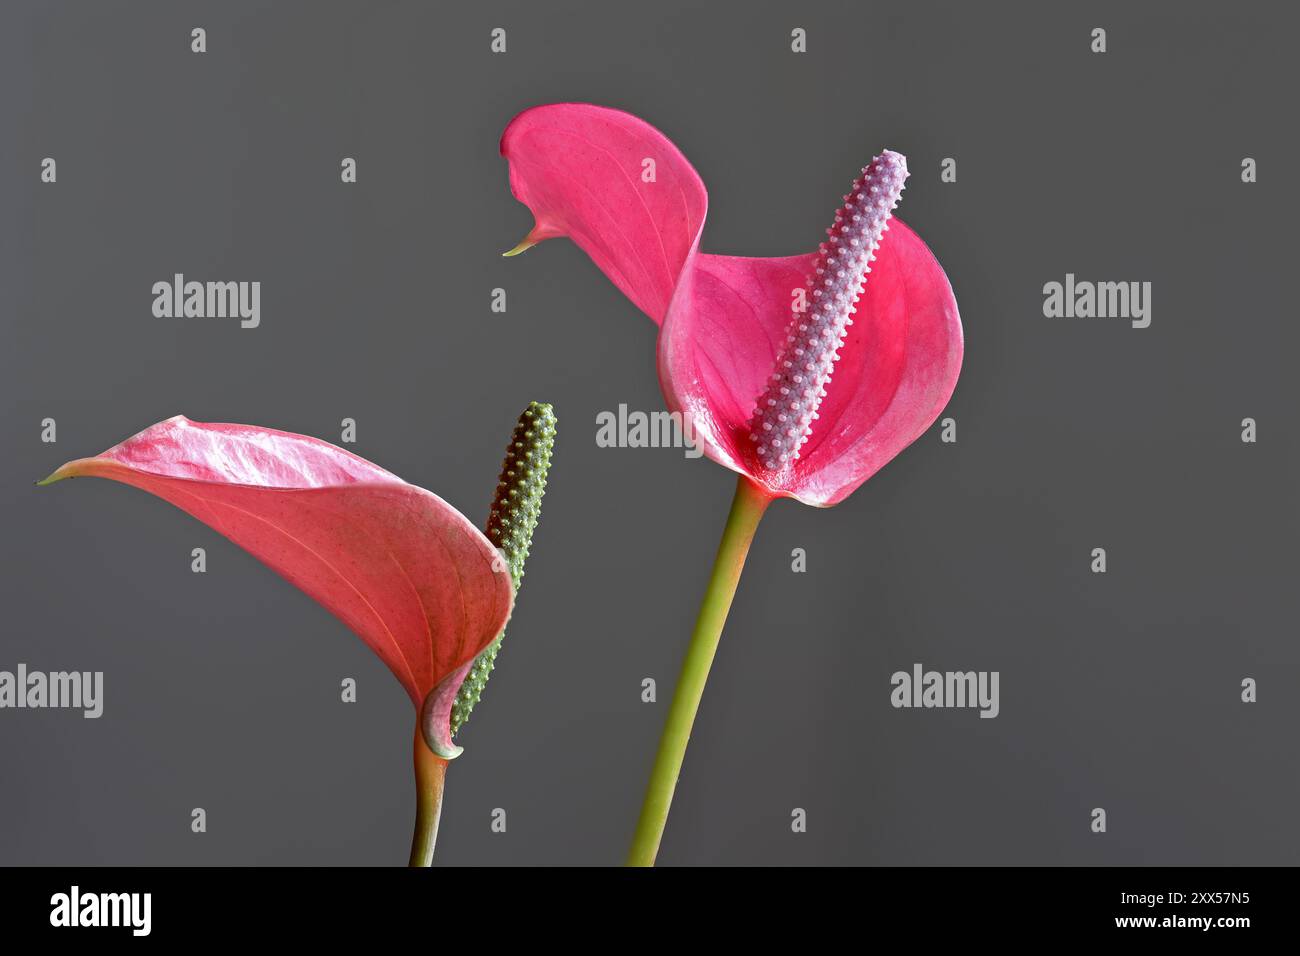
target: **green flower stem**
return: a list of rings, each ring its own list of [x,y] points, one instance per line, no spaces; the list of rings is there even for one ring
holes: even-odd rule
[[[693,724],[716,651],[749,549],[758,525],[772,498],[743,475],[738,478],[737,487],[710,578],[669,710],[628,860],[629,866],[654,866]]]
[[[420,726],[417,721],[414,743],[414,756],[417,808],[409,867],[429,867],[432,863],[441,812],[447,761],[433,753],[425,742]]]

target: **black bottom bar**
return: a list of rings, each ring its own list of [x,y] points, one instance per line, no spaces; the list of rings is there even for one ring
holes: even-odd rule
[[[1185,941],[1200,937],[1227,943],[1258,930],[1283,931],[1288,923],[1283,911],[1295,881],[1292,869],[1169,868],[1117,869],[1090,868],[727,870],[472,869],[454,870],[41,868],[0,870],[0,905],[7,942],[31,936],[71,936],[83,943],[138,936],[170,941],[211,943],[277,940],[378,942],[394,934],[414,934],[435,946],[462,939],[494,946],[523,931],[543,946],[594,937],[629,943],[697,939],[704,927],[737,938],[824,940],[831,930],[865,941],[898,935],[925,944],[948,938],[985,941],[1096,938]]]

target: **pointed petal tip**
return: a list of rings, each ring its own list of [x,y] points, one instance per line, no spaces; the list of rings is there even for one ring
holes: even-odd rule
[[[445,760],[449,761],[455,759],[463,753],[464,748],[453,743],[448,742],[444,744],[437,741],[431,741],[426,737],[426,742],[435,754]]]
[[[451,730],[451,710],[457,693],[473,663],[472,659],[455,670],[426,695],[420,714],[420,729],[425,742],[432,752],[444,760],[453,760],[463,752],[463,748],[453,742]]]
[[[85,463],[88,459],[79,459],[65,463],[60,466],[48,476],[33,483],[38,487],[44,487],[65,479],[76,477],[84,472],[76,467]]]
[[[532,238],[531,235],[527,237],[514,247],[508,251],[502,253],[502,257],[513,257],[519,255],[538,244],[539,240]]]

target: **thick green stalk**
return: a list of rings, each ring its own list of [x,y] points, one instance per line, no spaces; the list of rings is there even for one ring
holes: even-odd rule
[[[417,804],[417,809],[409,867],[429,867],[432,863],[441,811],[447,761],[433,753],[425,742],[421,729],[417,723],[414,742],[414,758]]]
[[[631,866],[652,866],[657,855],[695,717],[752,539],[771,498],[742,474],[739,479],[711,575],[668,713],[628,860]]]

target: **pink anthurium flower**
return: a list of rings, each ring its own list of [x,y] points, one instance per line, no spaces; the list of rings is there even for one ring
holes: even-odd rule
[[[343,449],[307,436],[247,425],[198,423],[178,416],[152,426],[96,456],[67,462],[40,484],[81,476],[101,477],[132,485],[170,502],[241,546],[337,616],[383,660],[420,710],[430,700],[454,696],[472,661],[500,634],[512,607],[513,585],[499,551],[468,519],[444,500]],[[447,759],[456,755],[446,723],[448,707],[442,710],[442,726],[426,727],[415,735],[417,775],[440,792]]]
[[[891,216],[908,176],[904,156],[886,149],[860,170],[817,250],[773,259],[712,255],[699,250],[708,197],[699,175],[669,139],[645,122],[623,111],[585,104],[556,104],[526,110],[509,123],[501,142],[514,195],[532,211],[536,224],[511,256],[543,240],[567,235],[636,306],[660,326],[656,363],[668,409],[681,413],[708,457],[739,474],[737,493],[660,746],[630,860],[643,865],[654,861],[696,709],[752,536],[767,505],[780,496],[823,507],[840,502],[929,428],[951,397],[961,367],[963,340],[957,305],[944,271],[916,233]]]
[[[945,274],[921,238],[890,215],[907,175],[903,156],[886,150],[856,179],[819,251],[773,259],[709,255],[698,250],[708,202],[703,182],[682,154],[661,132],[626,112],[584,104],[561,104],[528,109],[510,122],[501,141],[513,192],[532,212],[537,224],[513,253],[552,237],[570,236],[633,303],[659,325],[658,370],[667,405],[687,418],[709,458],[751,479],[767,496],[788,496],[819,507],[838,503],[924,432],[948,402],[959,373],[964,343],[957,306]]]

